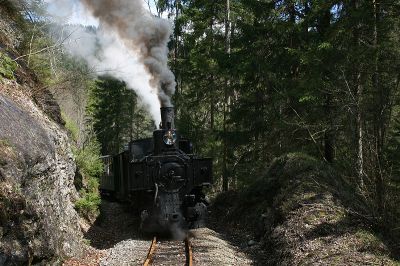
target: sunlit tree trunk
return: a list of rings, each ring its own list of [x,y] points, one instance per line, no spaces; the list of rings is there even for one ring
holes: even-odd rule
[[[326,130],[324,134],[324,157],[326,161],[332,163],[334,160],[334,150],[335,152],[334,143],[334,133],[333,129],[334,127],[333,123],[332,106],[332,95],[328,92],[327,91],[325,106],[325,110],[326,116],[328,120],[328,127]]]
[[[229,181],[227,165],[228,154],[227,131],[227,115],[229,108],[229,100],[230,102],[228,91],[230,84],[230,79],[226,78],[225,82],[224,93],[224,100],[223,123],[223,130],[224,134],[223,143],[223,191],[227,191],[229,188]],[[225,31],[225,42],[226,40],[225,46],[226,52],[229,56],[231,51],[230,43],[231,41],[230,30],[231,26],[230,15],[230,0],[226,0],[226,8]]]
[[[175,23],[174,36],[174,47],[173,64],[176,83],[176,91],[175,93],[177,97],[178,95],[182,93],[181,80],[181,74],[179,71],[178,63],[179,53],[179,43],[180,29],[178,26],[178,21],[180,14],[179,10],[180,6],[180,0],[176,0],[174,5],[175,11],[175,19],[174,25]],[[178,119],[179,116],[179,105],[175,105],[175,114]]]
[[[360,191],[364,191],[364,179],[365,175],[364,164],[364,119],[362,107],[363,103],[364,86],[363,81],[361,60],[355,63],[354,75],[354,88],[355,106],[356,138],[356,168],[358,184]],[[361,22],[359,21],[355,23],[353,31],[353,40],[355,51],[359,51],[361,46]],[[360,7],[359,1],[354,1],[351,3],[355,13]]]
[[[373,0],[374,27],[373,30],[373,44],[375,52],[374,61],[374,73],[372,77],[372,82],[374,90],[378,94],[378,99],[375,118],[375,141],[376,157],[375,176],[375,180],[377,200],[377,206],[379,211],[382,212],[384,209],[384,205],[383,201],[384,195],[384,184],[382,168],[383,168],[383,150],[385,134],[386,122],[386,117],[388,106],[389,105],[388,100],[387,93],[380,83],[379,56],[379,33],[378,26],[380,18],[380,5],[379,0]]]
[[[215,118],[215,99],[212,94],[210,98],[210,130],[212,131],[214,130]],[[214,85],[214,77],[215,76],[211,75],[210,80],[210,86],[213,87]]]
[[[214,130],[215,124],[215,105],[216,103],[214,95],[211,92],[210,103],[210,129],[213,130]],[[211,40],[212,46],[214,47],[215,38],[214,37],[213,30],[214,20],[215,19],[211,18],[209,28],[210,26],[210,32],[212,33]],[[214,78],[214,74],[211,74],[210,79],[210,86],[213,87],[215,86],[214,82],[215,76]]]
[[[357,76],[356,93],[357,103],[356,110],[357,140],[357,173],[359,185],[362,190],[364,187],[364,147],[363,148],[364,140],[363,114],[362,111],[362,99],[364,87],[362,83],[361,77],[361,73],[358,73]]]

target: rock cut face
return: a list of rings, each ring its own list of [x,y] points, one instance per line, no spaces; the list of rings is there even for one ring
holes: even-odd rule
[[[31,99],[18,91],[22,91],[19,84],[9,81],[0,84],[0,226],[0,265],[6,265],[25,264],[30,261],[39,262],[57,257],[66,257],[79,255],[82,246],[81,242],[82,236],[78,222],[79,218],[74,208],[73,202],[77,197],[77,193],[73,184],[75,172],[75,166],[67,136],[61,127],[51,120],[35,105]]]
[[[46,265],[59,258],[63,259],[70,256],[77,256],[83,251],[82,234],[79,224],[79,217],[74,208],[74,201],[79,197],[74,185],[76,167],[73,159],[66,132],[60,125],[60,109],[50,93],[39,81],[32,69],[28,67],[26,63],[22,57],[18,62],[18,66],[13,75],[15,80],[8,79],[0,74],[0,265],[20,265],[39,264]],[[23,17],[18,13],[18,8],[11,8],[15,1],[5,1],[0,6],[0,52],[12,59],[18,57],[19,47],[24,39]]]

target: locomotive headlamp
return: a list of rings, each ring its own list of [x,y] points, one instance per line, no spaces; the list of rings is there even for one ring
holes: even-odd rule
[[[175,143],[177,139],[177,137],[175,131],[171,130],[170,130],[166,131],[166,132],[163,137],[163,140],[166,145],[171,145],[175,144]]]

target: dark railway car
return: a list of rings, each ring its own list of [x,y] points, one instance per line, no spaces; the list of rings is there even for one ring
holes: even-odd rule
[[[174,111],[172,107],[163,107],[161,111],[162,120],[160,128],[153,132],[153,138],[136,140],[129,143],[127,150],[114,156],[104,156],[105,172],[101,179],[100,188],[103,194],[111,194],[121,201],[129,201],[140,216],[142,229],[148,232],[165,232],[177,228],[190,228],[202,226],[207,212],[207,203],[202,189],[209,186],[212,182],[212,160],[208,158],[201,158],[193,154],[191,142],[187,139],[181,138],[174,126]]]

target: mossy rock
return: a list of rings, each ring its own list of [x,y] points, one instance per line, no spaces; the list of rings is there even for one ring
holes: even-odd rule
[[[355,234],[355,235],[359,240],[361,242],[359,245],[359,251],[364,252],[370,252],[374,253],[378,255],[385,255],[386,251],[381,239],[376,235],[373,233],[366,230],[360,229]]]
[[[8,160],[16,160],[17,156],[17,155],[11,142],[7,139],[0,138],[0,167],[3,167],[7,165],[8,164]]]

